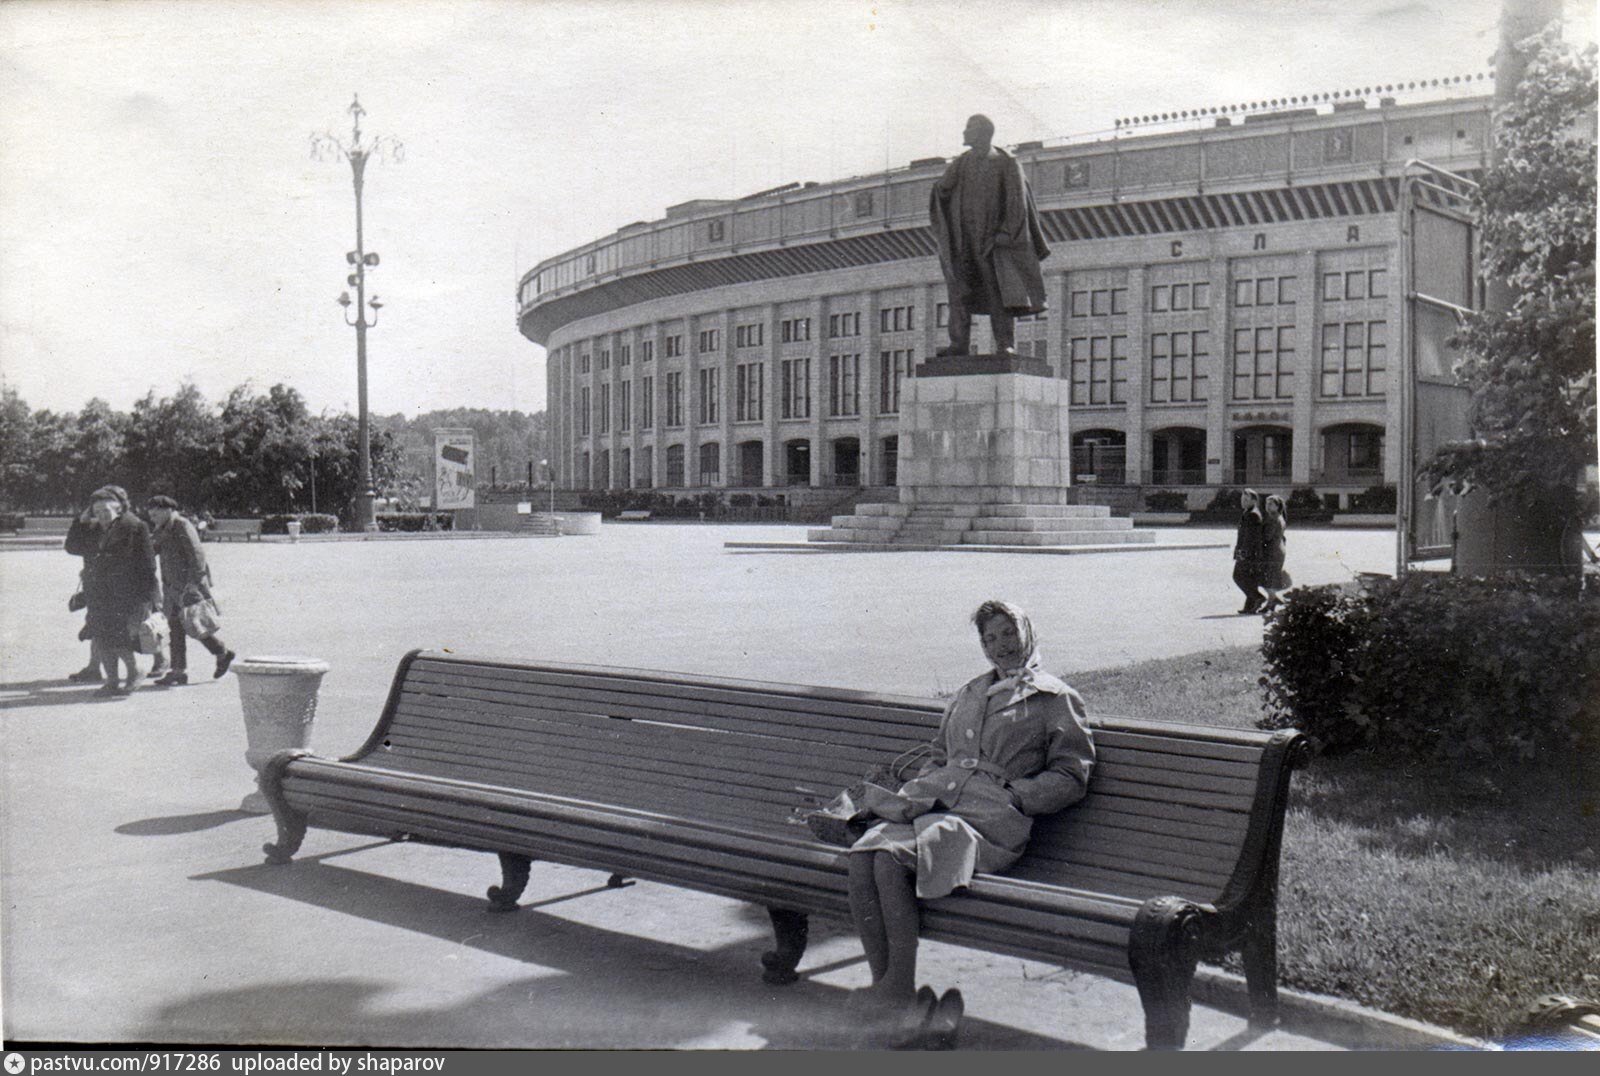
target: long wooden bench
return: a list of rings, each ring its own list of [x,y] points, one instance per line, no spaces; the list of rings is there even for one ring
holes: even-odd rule
[[[214,520],[202,533],[203,539],[212,541],[231,540],[259,540],[262,532],[262,520],[249,518],[227,518]]]
[[[514,910],[535,858],[668,883],[762,904],[769,910],[778,942],[763,958],[767,983],[792,982],[806,945],[808,915],[848,917],[844,853],[787,820],[806,790],[830,794],[890,757],[931,737],[942,707],[932,700],[648,671],[547,663],[518,664],[414,650],[401,661],[378,725],[355,755],[331,761],[301,750],[281,752],[264,767],[261,784],[275,814],[279,839],[264,846],[270,863],[289,862],[309,826],[498,852],[503,880],[487,892],[494,908]],[[1276,896],[1279,847],[1290,775],[1305,747],[1298,732],[1265,733],[1105,718],[1093,722],[1099,758],[1088,796],[1080,804],[1038,822],[1027,855],[1005,875],[980,875],[965,892],[925,903],[923,936],[1093,971],[1136,983],[1144,1006],[1149,1046],[1181,1049],[1188,1029],[1190,985],[1197,960],[1242,951],[1254,1025],[1270,1024],[1276,1017]]]

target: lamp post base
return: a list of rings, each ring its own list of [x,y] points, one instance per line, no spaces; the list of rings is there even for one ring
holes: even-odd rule
[[[357,494],[355,520],[358,529],[365,532],[373,532],[378,529],[375,518],[374,493],[369,490]]]

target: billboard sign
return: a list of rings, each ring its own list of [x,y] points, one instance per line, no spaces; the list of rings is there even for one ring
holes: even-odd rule
[[[475,469],[476,465],[475,434],[471,429],[434,429],[434,465],[433,502],[435,510],[455,510],[475,508]]]

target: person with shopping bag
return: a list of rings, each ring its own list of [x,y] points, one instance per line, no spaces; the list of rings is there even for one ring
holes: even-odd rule
[[[147,507],[156,526],[153,536],[163,588],[163,609],[170,632],[170,671],[154,683],[158,688],[187,685],[187,637],[195,637],[215,658],[214,679],[226,674],[236,656],[217,636],[219,614],[211,590],[209,569],[195,525],[179,512],[177,502],[169,496],[157,495],[149,500]]]
[[[68,533],[68,550],[79,554],[92,542],[93,556],[86,556],[82,576],[88,631],[105,680],[96,694],[115,697],[128,696],[141,676],[135,657],[148,616],[159,607],[161,599],[150,533],[144,522],[128,510],[126,495],[119,487],[106,486],[91,493],[88,517],[75,523]],[[119,665],[125,669],[125,678],[119,683]]]

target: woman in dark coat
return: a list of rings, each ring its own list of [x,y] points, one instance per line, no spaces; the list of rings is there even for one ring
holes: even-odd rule
[[[94,557],[85,559],[84,593],[87,604],[87,631],[98,652],[105,681],[98,693],[111,696],[127,696],[140,677],[135,654],[140,623],[161,603],[150,533],[144,522],[127,510],[126,501],[108,486],[94,492],[88,514],[100,529]],[[74,529],[92,533],[91,522],[80,518],[69,531],[68,542],[74,543]],[[126,667],[126,681],[118,683],[118,661]]]
[[[1243,614],[1257,613],[1264,600],[1259,588],[1262,579],[1262,553],[1263,519],[1260,509],[1260,496],[1255,490],[1247,489],[1241,495],[1241,512],[1233,554],[1234,564],[1232,579],[1245,596],[1244,606],[1238,611]]]
[[[1290,578],[1284,567],[1286,558],[1286,533],[1287,519],[1285,502],[1275,494],[1265,498],[1262,522],[1261,588],[1267,593],[1263,609],[1271,609],[1280,603],[1282,592],[1290,586]]]

